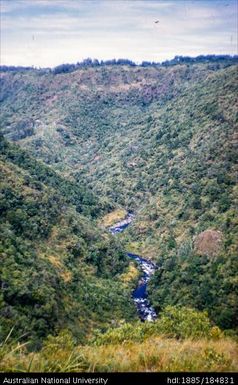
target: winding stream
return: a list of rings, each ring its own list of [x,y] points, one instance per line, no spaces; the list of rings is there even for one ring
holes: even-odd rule
[[[154,321],[157,317],[156,313],[154,309],[151,305],[147,297],[147,285],[150,278],[154,273],[156,269],[156,265],[152,262],[132,253],[127,253],[128,257],[136,261],[143,273],[140,279],[136,288],[132,293],[132,297],[137,309],[138,315],[142,321]],[[132,213],[128,213],[125,219],[108,228],[109,232],[114,235],[123,231],[128,227],[135,217]]]

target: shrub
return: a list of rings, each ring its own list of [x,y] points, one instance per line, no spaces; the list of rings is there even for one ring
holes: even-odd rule
[[[159,321],[159,329],[161,333],[168,335],[172,337],[181,338],[187,338],[191,337],[193,338],[206,337],[210,337],[211,324],[206,312],[202,312],[195,310],[191,308],[183,307],[177,307],[167,306],[163,312]]]
[[[161,314],[160,318],[153,323],[149,322],[142,323],[140,322],[133,324],[127,323],[117,328],[109,329],[103,334],[97,332],[91,342],[96,345],[119,344],[133,341],[138,342],[142,342],[147,338],[151,336],[157,336],[162,335],[169,337],[180,339],[192,338],[197,339],[202,337],[206,338],[219,339],[222,335],[221,330],[216,326],[212,327],[211,323],[206,312],[201,312],[191,308],[183,307],[179,307],[167,306]]]

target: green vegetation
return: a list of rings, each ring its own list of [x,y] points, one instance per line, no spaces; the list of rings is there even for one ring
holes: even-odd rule
[[[232,59],[227,57],[191,59],[179,57],[161,66],[151,62],[138,67],[131,63],[108,63],[86,62],[81,65],[58,66],[54,71],[27,69],[3,69],[1,81],[1,122],[3,135],[11,144],[1,138],[2,193],[1,198],[1,282],[2,290],[0,299],[2,323],[1,338],[5,339],[12,326],[13,330],[3,349],[8,351],[3,367],[26,370],[60,370],[233,370],[238,367],[233,358],[237,349],[235,342],[222,334],[236,335],[238,325],[238,289],[237,270],[238,241],[236,164],[237,160],[237,58]],[[149,298],[161,318],[153,324],[130,323],[137,318],[130,294],[138,275],[135,265],[127,259],[124,249],[154,260],[159,267],[149,284]],[[113,237],[104,229],[125,216],[125,210],[134,211],[135,219],[126,232]],[[20,341],[18,351],[14,339],[25,334],[22,342],[28,341],[30,349],[44,347],[37,353],[29,353]],[[48,347],[64,341],[55,365]]]
[[[168,254],[161,264],[160,270],[157,270],[150,283],[149,290],[151,300],[157,311],[169,304],[176,304],[196,307],[198,309],[206,309],[211,317],[218,325],[224,329],[237,329],[238,322],[237,313],[238,315],[237,267],[237,254],[229,255],[223,253],[214,258],[198,255],[189,249],[182,248],[182,253],[180,249],[174,254]]]
[[[0,370],[5,371],[75,372],[88,371],[92,372],[139,371],[236,371],[238,367],[237,354],[238,344],[230,338],[224,336],[217,327],[212,326],[206,314],[187,308],[176,308],[168,307],[157,321],[153,323],[146,323],[125,324],[117,328],[109,329],[105,334],[97,333],[89,344],[77,346],[71,334],[68,330],[62,330],[57,337],[50,336],[44,341],[42,349],[35,353],[28,353],[25,346],[16,343],[0,346],[0,353],[1,359]]]
[[[1,182],[1,230],[0,234],[1,242],[1,314],[1,340],[13,326],[12,337],[19,337],[25,334],[25,338],[35,346],[50,333],[55,333],[63,327],[68,327],[80,341],[96,327],[104,328],[123,319],[132,320],[135,314],[133,303],[129,301],[130,289],[124,285],[120,277],[129,267],[128,259],[116,239],[96,227],[95,223],[80,214],[76,211],[95,213],[94,206],[88,206],[85,190],[80,194],[79,186],[60,177],[53,171],[29,157],[25,152],[1,139],[1,155],[0,160],[2,173]],[[77,191],[77,202],[73,194]],[[64,189],[68,192],[63,194]]]
[[[98,335],[93,341],[96,345],[116,344],[133,341],[140,342],[144,341],[144,339],[152,336],[163,335],[167,337],[180,339],[193,338],[222,338],[222,333],[218,327],[212,327],[210,320],[208,318],[206,313],[197,311],[193,309],[185,307],[177,307],[167,306],[158,319],[154,322],[137,323],[131,324],[129,323],[115,329],[109,329],[106,333]]]

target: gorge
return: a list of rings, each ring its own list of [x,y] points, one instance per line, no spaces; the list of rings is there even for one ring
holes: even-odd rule
[[[29,370],[50,370],[75,370],[74,361],[80,370],[174,370],[219,369],[228,371],[238,367],[236,341],[238,322],[237,260],[238,250],[237,204],[238,200],[237,175],[237,88],[238,82],[237,57],[204,56],[196,58],[177,58],[162,64],[132,65],[128,63],[85,63],[79,66],[60,66],[56,69],[9,67],[2,67],[0,73],[1,132],[0,137],[1,196],[0,209],[0,314],[1,320],[0,339],[7,343],[0,345],[1,358],[0,370]],[[65,366],[72,354],[72,366]]]
[[[153,321],[157,317],[155,311],[151,305],[147,297],[147,285],[151,276],[155,273],[156,266],[153,262],[145,259],[137,255],[131,253],[127,253],[128,257],[134,260],[138,265],[143,274],[140,278],[138,285],[133,291],[132,296],[134,302],[136,306],[137,310],[139,316],[142,321]],[[110,227],[107,229],[114,235],[123,231],[128,227],[135,217],[132,213],[128,213],[124,219]]]

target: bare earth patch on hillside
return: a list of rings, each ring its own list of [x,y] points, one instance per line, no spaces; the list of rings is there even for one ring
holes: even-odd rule
[[[223,237],[221,232],[215,230],[209,229],[200,233],[195,239],[194,244],[194,248],[196,252],[197,253],[201,255],[215,256],[219,254],[219,253],[222,249],[223,245]]]

